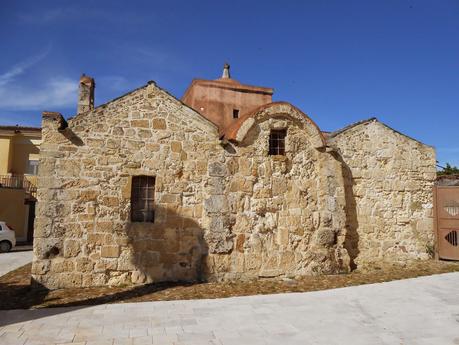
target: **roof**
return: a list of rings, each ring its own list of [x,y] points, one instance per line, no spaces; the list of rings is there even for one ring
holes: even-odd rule
[[[41,128],[39,127],[22,126],[16,125],[17,126],[6,125],[4,126],[0,125],[0,130],[8,131],[21,132],[26,131],[30,132],[34,132],[41,133]]]
[[[279,102],[274,102],[263,105],[252,111],[243,115],[234,123],[225,130],[223,134],[224,138],[228,140],[236,140],[237,135],[239,130],[247,119],[255,117],[257,114],[266,109],[278,107],[287,107],[291,109],[299,114],[304,117],[304,120],[308,122],[313,129],[317,134],[321,143],[325,146],[325,141],[324,134],[320,130],[316,123],[312,120],[304,113],[299,109],[291,104],[287,102],[277,101]]]
[[[222,78],[214,80],[193,79],[191,83],[187,89],[181,99],[186,99],[186,97],[191,91],[193,87],[197,85],[202,86],[224,89],[236,91],[241,92],[255,93],[271,95],[273,94],[274,90],[273,88],[257,86],[250,85],[246,84],[242,84],[234,79],[226,78]]]
[[[331,138],[332,138],[342,133],[355,127],[359,125],[376,121],[378,121],[376,117],[373,117],[368,119],[359,121],[351,124],[340,129],[336,131],[330,132],[328,133],[328,137]]]

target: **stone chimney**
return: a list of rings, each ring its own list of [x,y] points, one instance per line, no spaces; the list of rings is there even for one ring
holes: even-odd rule
[[[78,105],[77,110],[77,114],[85,113],[94,109],[94,97],[95,83],[94,79],[84,74],[80,77],[79,86]]]

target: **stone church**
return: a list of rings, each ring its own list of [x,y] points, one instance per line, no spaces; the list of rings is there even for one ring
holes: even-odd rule
[[[35,283],[51,289],[67,287],[136,284],[162,281],[246,279],[341,273],[372,262],[428,259],[428,248],[433,245],[432,189],[436,174],[434,149],[394,130],[374,118],[359,122],[335,132],[323,132],[307,115],[290,103],[272,101],[273,88],[245,85],[231,78],[229,66],[225,65],[222,77],[216,80],[194,79],[181,100],[151,82],[105,104],[94,107],[95,80],[83,75],[80,80],[77,115],[67,120],[56,112],[43,112],[37,210],[32,274]]]

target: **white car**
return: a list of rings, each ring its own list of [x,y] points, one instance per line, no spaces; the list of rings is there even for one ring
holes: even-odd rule
[[[8,252],[9,251],[16,245],[16,241],[15,232],[4,222],[0,221],[0,253]]]

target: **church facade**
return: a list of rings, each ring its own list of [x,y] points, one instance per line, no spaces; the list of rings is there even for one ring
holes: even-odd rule
[[[244,85],[231,78],[226,64],[222,78],[215,80],[194,80],[180,101],[152,82],[105,104],[94,107],[94,80],[86,76],[81,77],[77,115],[66,121],[60,113],[43,112],[37,211],[32,274],[35,282],[50,289],[107,285],[140,284],[161,281],[246,279],[341,273],[377,261],[402,261],[428,258],[428,248],[433,246],[432,189],[436,174],[434,149],[396,131],[373,118],[331,133],[324,132],[303,112],[289,103],[272,101],[273,89]]]

